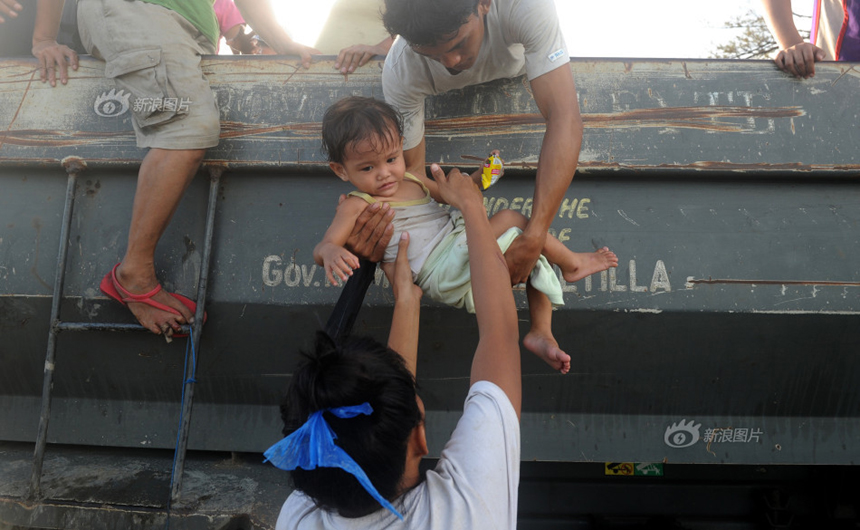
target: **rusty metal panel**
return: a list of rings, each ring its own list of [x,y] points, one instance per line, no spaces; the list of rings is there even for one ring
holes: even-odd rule
[[[758,171],[809,172],[857,175],[860,165],[856,146],[860,141],[856,95],[860,86],[860,71],[848,63],[820,63],[814,79],[799,81],[790,78],[765,61],[676,60],[672,61],[573,60],[572,65],[586,129],[580,161],[580,170],[684,171],[687,177],[706,171]],[[318,137],[320,118],[330,102],[353,93],[382,98],[379,61],[345,77],[334,70],[331,59],[320,59],[307,71],[282,58],[217,57],[203,62],[222,114],[222,142],[206,156],[211,161],[229,162],[234,167],[307,167],[322,163]],[[134,145],[129,108],[153,102],[131,101],[128,94],[117,94],[111,82],[104,79],[102,62],[84,59],[67,86],[52,88],[39,82],[34,61],[6,61],[0,82],[0,163],[44,163],[75,154],[93,163],[134,164],[143,154]],[[469,157],[483,157],[490,148],[501,148],[511,167],[534,168],[543,134],[543,122],[524,78],[494,82],[431,98],[427,104],[428,160],[459,166]]]

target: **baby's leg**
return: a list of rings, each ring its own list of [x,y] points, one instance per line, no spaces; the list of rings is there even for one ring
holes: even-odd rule
[[[526,348],[537,355],[554,369],[566,374],[570,368],[570,356],[560,349],[552,334],[551,328],[552,306],[547,296],[533,287],[529,281],[526,288],[531,318],[531,328],[528,334],[523,338],[523,343]]]
[[[601,248],[594,252],[584,253],[573,252],[557,239],[548,234],[543,253],[549,262],[558,265],[566,282],[573,283],[585,277],[618,265],[618,257],[606,247]]]
[[[509,229],[516,226],[524,230],[529,220],[523,215],[516,211],[508,209],[502,209],[493,215],[489,220],[491,228],[495,237],[498,238]]]
[[[617,266],[618,262],[617,256],[606,247],[590,253],[577,253],[572,251],[556,238],[548,234],[542,253],[550,263],[558,265],[566,282],[572,283],[592,274]],[[496,238],[500,237],[505,231],[514,226],[525,229],[528,219],[518,212],[506,209],[501,210],[490,218],[490,224]]]

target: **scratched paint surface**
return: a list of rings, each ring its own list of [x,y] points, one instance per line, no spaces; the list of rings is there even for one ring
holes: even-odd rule
[[[599,170],[695,169],[700,170],[831,170],[839,174],[860,169],[856,148],[860,139],[856,95],[860,85],[860,74],[851,63],[823,63],[814,79],[797,82],[780,73],[769,62],[719,61],[630,62],[576,60],[572,61],[585,128],[580,169]],[[271,166],[315,165],[322,161],[317,138],[322,114],[331,101],[354,93],[382,98],[379,71],[381,63],[373,63],[347,78],[332,70],[332,60],[322,59],[309,70],[297,69],[292,62],[274,58],[212,58],[203,63],[222,113],[222,143],[207,154],[211,161],[229,161],[232,165]],[[129,116],[134,105],[152,105],[154,101],[132,100],[125,94],[117,94],[112,84],[104,80],[102,62],[86,60],[67,86],[53,89],[39,82],[33,61],[6,61],[0,71],[0,163],[39,163],[74,155],[108,164],[133,164],[142,154],[135,146]],[[495,82],[429,99],[427,106],[428,160],[456,165],[463,163],[463,156],[484,156],[490,147],[505,150],[510,167],[534,167],[543,132],[542,119],[522,78]]]
[[[525,352],[523,459],[761,463],[855,463],[860,368],[854,360],[860,347],[860,200],[852,151],[837,143],[857,141],[848,103],[837,97],[823,118],[827,97],[760,64],[707,63],[714,71],[704,78],[692,63],[633,63],[574,63],[586,123],[585,172],[576,178],[554,220],[552,232],[575,251],[607,245],[620,256],[619,269],[565,286],[565,308],[554,313],[554,330],[561,345],[575,357],[572,373],[562,378]],[[324,169],[314,136],[327,101],[352,92],[379,95],[376,80],[353,75],[348,81],[319,69],[287,79],[278,72],[289,67],[274,60],[252,78],[249,63],[212,61],[207,67],[225,114],[224,141],[209,159],[230,161],[219,192],[208,323],[203,342],[190,447],[199,449],[259,451],[279,437],[278,400],[311,330],[326,320],[340,289],[326,284],[310,253],[331,219],[338,194],[349,189]],[[89,101],[104,90],[93,62],[77,78],[93,92],[30,90],[0,109],[4,145],[0,146],[0,389],[0,439],[31,440],[36,432],[50,301],[66,177],[56,160],[72,153],[94,161],[80,177],[73,221],[63,318],[72,321],[128,321],[129,315],[97,292],[98,280],[123,255],[139,150],[134,148],[127,119],[94,119]],[[50,442],[170,448],[175,440],[184,343],[165,344],[154,336],[61,334]],[[527,171],[511,172],[485,195],[488,214],[506,207],[529,214],[540,130],[530,98],[520,81],[430,101],[431,156],[465,166],[494,146]],[[419,371],[433,451],[437,453],[456,420],[468,382],[469,356],[477,340],[473,316],[429,303],[423,309]],[[158,273],[168,289],[193,295],[200,264],[208,183],[202,174],[191,186],[157,252]],[[358,330],[383,338],[391,309],[390,289],[381,281],[370,290]],[[697,94],[720,94],[730,77],[763,88],[752,107],[735,93],[723,106]],[[854,74],[827,71],[832,92],[856,82]],[[841,133],[812,150],[812,125]],[[17,62],[0,73],[4,87],[21,84]],[[516,293],[522,319],[527,319],[524,293]],[[475,108],[505,116],[496,123]],[[615,172],[619,166],[649,173]]]

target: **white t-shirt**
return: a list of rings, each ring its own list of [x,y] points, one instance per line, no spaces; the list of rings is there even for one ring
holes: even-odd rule
[[[504,392],[492,382],[480,381],[472,386],[466,399],[463,415],[442,453],[435,469],[427,472],[425,481],[393,503],[404,517],[402,523],[394,514],[383,508],[362,518],[347,518],[318,509],[310,498],[299,492],[292,493],[283,505],[275,530],[347,529],[351,530],[378,529],[442,530],[483,528],[502,530],[516,528],[520,459],[520,430],[516,413]]]
[[[503,78],[511,78],[525,74],[532,80],[559,67],[569,65],[569,55],[561,30],[553,0],[493,0],[486,18],[484,39],[475,64],[469,69],[453,75],[440,63],[414,52],[405,40],[398,37],[388,53],[383,68],[382,81],[385,100],[404,115],[404,149],[411,149],[419,144],[424,134],[424,100],[427,96]]]

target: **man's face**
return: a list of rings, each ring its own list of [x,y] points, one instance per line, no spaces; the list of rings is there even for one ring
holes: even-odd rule
[[[481,0],[477,7],[477,13],[473,13],[455,34],[447,36],[432,46],[413,46],[412,49],[417,53],[440,63],[448,69],[450,73],[456,74],[470,68],[474,65],[479,53],[484,36],[485,30],[484,18],[489,10],[490,1]]]

